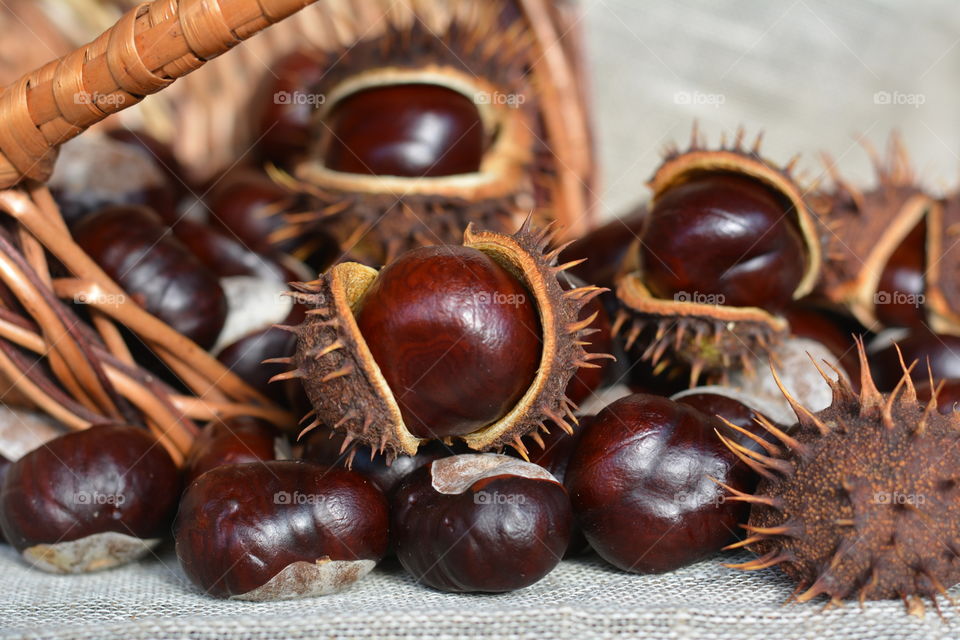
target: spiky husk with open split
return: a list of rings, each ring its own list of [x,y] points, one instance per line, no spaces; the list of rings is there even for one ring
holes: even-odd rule
[[[492,140],[477,173],[423,178],[350,174],[327,169],[319,157],[303,162],[290,175],[274,170],[274,178],[305,197],[308,203],[304,211],[283,214],[285,223],[273,240],[307,239],[319,229],[336,237],[344,250],[378,264],[388,263],[399,253],[418,246],[458,242],[463,229],[470,221],[499,232],[514,229],[524,220],[514,212],[535,210],[540,221],[549,220],[551,203],[556,194],[557,157],[547,150],[537,89],[530,74],[532,37],[528,25],[505,2],[456,4],[442,30],[435,30],[430,15],[397,22],[389,13],[383,34],[357,43],[346,51],[317,52],[317,64],[325,70],[323,85],[312,89],[326,97],[319,119],[342,98],[369,87],[420,82],[446,87],[476,101],[484,126]],[[514,97],[514,101],[477,100],[477,95]]]
[[[656,298],[645,286],[637,247],[630,250],[616,282],[616,292],[620,305],[614,324],[614,334],[624,336],[627,347],[631,349],[645,330],[652,336],[643,342],[642,358],[658,365],[664,357],[690,365],[692,384],[696,384],[702,373],[709,378],[721,377],[732,367],[746,367],[757,354],[765,353],[789,332],[786,321],[760,308],[704,304],[694,300]],[[820,246],[814,221],[803,201],[803,196],[792,175],[795,160],[781,168],[760,156],[761,134],[749,148],[744,145],[745,132],[740,128],[730,145],[722,138],[719,149],[708,149],[695,126],[688,150],[669,149],[663,162],[649,182],[653,195],[653,202],[668,189],[699,174],[715,172],[732,172],[758,180],[778,193],[788,205],[787,215],[792,215],[805,242],[807,262],[804,275],[793,294],[795,300],[812,291],[818,277],[821,262]]]
[[[833,390],[831,406],[814,414],[782,390],[794,409],[799,423],[789,435],[765,420],[758,420],[779,442],[775,444],[755,438],[767,451],[764,455],[720,436],[731,451],[763,477],[753,495],[731,490],[730,499],[751,503],[747,538],[731,547],[745,546],[760,557],[732,567],[749,570],[778,566],[797,582],[796,599],[803,603],[824,594],[833,606],[849,600],[903,599],[911,613],[923,614],[923,597],[930,597],[939,610],[936,596],[960,580],[960,477],[960,413],[941,414],[937,409],[936,391],[929,402],[919,403],[907,366],[895,391],[881,395],[875,387],[861,342],[859,349],[862,376],[860,393],[856,393],[838,370],[836,379],[819,370]]]
[[[864,191],[844,180],[829,157],[825,157],[825,163],[832,180],[830,187],[807,196],[811,208],[818,218],[824,250],[824,269],[818,292],[831,301],[845,307],[867,328],[878,329],[883,326],[875,314],[878,295],[893,293],[878,291],[882,274],[892,255],[917,225],[925,225],[926,235],[923,305],[929,326],[938,333],[960,334],[960,252],[953,250],[954,237],[960,221],[960,198],[954,195],[942,201],[934,198],[923,189],[911,167],[910,158],[899,136],[892,135],[884,158],[865,141],[864,146],[870,156],[876,176],[876,186]]]
[[[413,455],[424,441],[411,434],[403,423],[398,405],[355,322],[354,312],[367,289],[377,276],[377,270],[355,263],[341,263],[313,282],[295,284],[298,299],[311,307],[303,324],[288,328],[298,336],[297,352],[289,361],[294,368],[274,379],[300,378],[314,409],[304,433],[321,424],[346,433],[344,448],[361,443],[392,458],[400,454]],[[526,449],[520,438],[529,434],[535,442],[541,441],[537,432],[551,422],[570,433],[577,422],[576,405],[565,396],[566,387],[578,367],[597,367],[590,361],[613,356],[587,353],[584,348],[590,344],[584,339],[596,330],[589,328],[597,314],[579,320],[582,307],[605,290],[591,285],[564,291],[556,276],[580,261],[557,265],[557,258],[563,247],[549,248],[554,232],[549,227],[535,232],[529,218],[514,235],[475,230],[471,224],[463,234],[463,245],[482,251],[524,283],[535,300],[543,332],[540,366],[527,391],[507,415],[478,431],[460,438],[470,447],[481,452],[512,447],[525,457]]]

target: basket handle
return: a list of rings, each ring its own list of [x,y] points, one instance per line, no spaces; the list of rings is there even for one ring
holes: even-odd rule
[[[311,4],[317,0],[155,0],[135,7],[94,41],[26,75],[0,91],[0,189],[12,187],[25,179],[45,182],[52,172],[59,145],[74,137],[111,114],[139,103],[147,95],[155,93],[251,36]]]

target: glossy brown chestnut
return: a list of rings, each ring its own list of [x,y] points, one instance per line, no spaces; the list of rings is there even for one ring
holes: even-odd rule
[[[310,433],[304,446],[302,456],[305,460],[322,465],[346,467],[369,478],[388,496],[405,477],[422,466],[438,459],[468,452],[467,446],[460,444],[447,445],[439,441],[431,441],[419,448],[414,456],[400,455],[390,463],[385,455],[373,453],[368,446],[357,446],[352,449],[343,447],[344,434],[319,427]]]
[[[719,422],[691,407],[658,396],[634,394],[606,406],[585,428],[567,469],[566,483],[578,522],[595,552],[621,570],[642,573],[659,573],[685,566],[719,550],[738,536],[738,524],[745,521],[748,512],[744,503],[723,500],[726,492],[712,478],[745,492],[751,490],[755,479],[724,446],[714,431]]]
[[[208,348],[214,344],[226,319],[227,302],[216,275],[211,272],[178,241],[156,214],[146,207],[110,207],[86,216],[73,229],[74,239],[98,265],[145,309],[204,348]]]
[[[931,371],[935,382],[943,379],[960,378],[960,336],[936,334],[927,330],[914,330],[896,340],[896,346],[892,344],[869,354],[870,367],[878,389],[885,392],[892,391],[903,375],[896,347],[898,345],[907,366],[916,361],[911,374],[912,379],[918,382],[929,380]]]
[[[645,206],[640,206],[623,216],[615,219],[589,232],[572,243],[560,256],[560,262],[564,263],[581,259],[587,260],[572,268],[570,272],[585,282],[612,288],[630,246],[640,238],[647,213]]]
[[[708,416],[721,418],[768,442],[776,444],[778,440],[756,422],[755,417],[759,413],[747,405],[734,398],[716,393],[700,392],[676,398],[677,402],[688,405]],[[738,443],[762,454],[766,453],[762,445],[752,438],[741,433],[728,430],[724,432],[725,437],[729,437]]]
[[[296,461],[272,461],[215,467],[192,482],[183,497],[175,526],[176,552],[186,574],[197,587],[213,596],[252,600],[269,600],[327,594],[346,588],[367,574],[387,551],[389,532],[388,502],[372,482],[357,473]]]
[[[813,340],[821,344],[839,359],[850,380],[859,383],[859,361],[857,356],[856,337],[864,337],[870,333],[854,319],[830,310],[818,308],[807,304],[797,303],[790,306],[781,313],[789,322],[792,335]]]
[[[229,237],[233,237],[253,252],[263,255],[269,255],[276,250],[287,250],[291,246],[272,242],[269,236],[284,225],[283,217],[276,214],[292,210],[295,205],[295,198],[290,192],[274,182],[264,172],[248,168],[239,168],[224,176],[205,199],[209,212],[209,224],[224,231]]]
[[[405,424],[411,433],[422,438],[441,438],[472,433],[504,416],[516,403],[533,381],[541,357],[541,329],[533,298],[512,274],[477,249],[458,246],[435,246],[411,250],[383,269],[363,297],[356,315],[357,324],[398,403]]]
[[[562,485],[540,466],[497,454],[467,454],[434,461],[411,474],[398,486],[391,503],[394,540],[397,556],[403,565],[418,581],[440,590],[456,592],[504,592],[529,586],[548,574],[559,562],[568,545],[572,523],[569,499]]]
[[[227,346],[217,355],[217,359],[243,380],[257,390],[283,405],[288,403],[289,397],[288,382],[299,387],[300,383],[296,380],[270,383],[272,377],[288,370],[289,366],[273,363],[264,363],[268,359],[288,357],[294,353],[296,346],[296,336],[275,327],[271,327],[243,337]]]
[[[273,460],[277,458],[278,439],[277,434],[270,424],[258,419],[249,417],[235,417],[209,423],[194,442],[186,463],[185,481],[189,483],[211,469],[224,465]]]
[[[441,86],[426,84],[404,84],[371,88],[348,95],[333,106],[326,120],[327,134],[324,139],[321,152],[326,167],[336,171],[361,174],[413,177],[435,177],[479,172],[486,142],[484,127],[476,103],[462,94]]]
[[[659,198],[650,213],[642,236],[641,255],[644,283],[656,297],[692,301],[713,299],[718,304],[741,307],[758,307],[773,311],[780,310],[789,303],[804,274],[805,256],[804,243],[799,231],[791,221],[784,205],[768,187],[753,179],[737,175],[709,174],[669,189]]]
[[[926,223],[921,221],[904,239],[891,255],[881,274],[875,297],[875,314],[878,320],[886,326],[924,328],[926,320],[924,306],[926,259]]]
[[[7,539],[28,561],[47,571],[69,573],[104,569],[141,557],[167,533],[175,511],[180,487],[179,473],[169,454],[146,430],[129,426],[115,425],[93,427],[61,436],[28,453],[8,468],[0,497],[0,524]]]

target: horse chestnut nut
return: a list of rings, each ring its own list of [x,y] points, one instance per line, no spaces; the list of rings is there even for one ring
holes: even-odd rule
[[[387,551],[389,521],[387,500],[371,481],[352,471],[292,461],[269,461],[216,467],[194,480],[183,496],[175,526],[176,552],[186,574],[196,586],[213,596],[258,601],[324,595],[344,589],[368,574]]]
[[[724,499],[725,491],[715,480],[741,490],[751,491],[755,478],[724,446],[713,430],[720,422],[689,406],[657,396],[634,393],[607,406],[588,423],[567,468],[566,481],[577,520],[593,549],[604,559],[623,570],[641,573],[665,572],[687,565],[722,548],[737,536],[738,526],[747,516],[746,504]]]
[[[786,206],[769,187],[750,177],[719,173],[701,176],[669,189],[659,197],[650,213],[642,238],[641,253],[645,283],[652,293],[661,298],[712,296],[721,304],[739,307],[758,307],[777,312],[790,302],[804,275],[806,259],[803,237],[788,216]]]
[[[569,499],[562,485],[546,470],[536,465],[498,454],[467,454],[440,459],[420,468],[405,479],[394,493],[392,501],[392,528],[396,553],[401,563],[418,581],[440,590],[456,592],[504,592],[529,586],[548,574],[560,561],[568,546],[572,523]]]
[[[25,455],[7,469],[0,498],[0,524],[7,539],[25,559],[40,569],[57,573],[78,573],[109,568],[135,560],[149,551],[167,532],[175,511],[180,485],[179,473],[171,457],[146,430],[130,426],[102,425],[60,436]]]
[[[357,325],[399,405],[405,426],[418,438],[441,438],[472,433],[504,416],[531,386],[541,358],[541,328],[533,299],[518,279],[480,250],[461,246],[432,246],[409,251],[383,269],[363,297],[356,315]]]
[[[276,459],[279,441],[275,432],[269,423],[255,418],[247,417],[235,417],[212,422],[205,427],[193,444],[186,462],[186,481],[190,482],[209,470],[222,465],[263,461]]]

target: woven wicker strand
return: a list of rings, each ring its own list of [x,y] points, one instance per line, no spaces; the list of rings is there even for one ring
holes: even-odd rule
[[[145,96],[156,92],[263,29],[311,4],[316,0],[157,0],[139,6],[126,14],[115,26],[89,44],[24,76],[0,92],[0,175],[0,188],[12,187],[25,178],[43,183],[51,174],[58,146],[109,115],[138,103]]]

